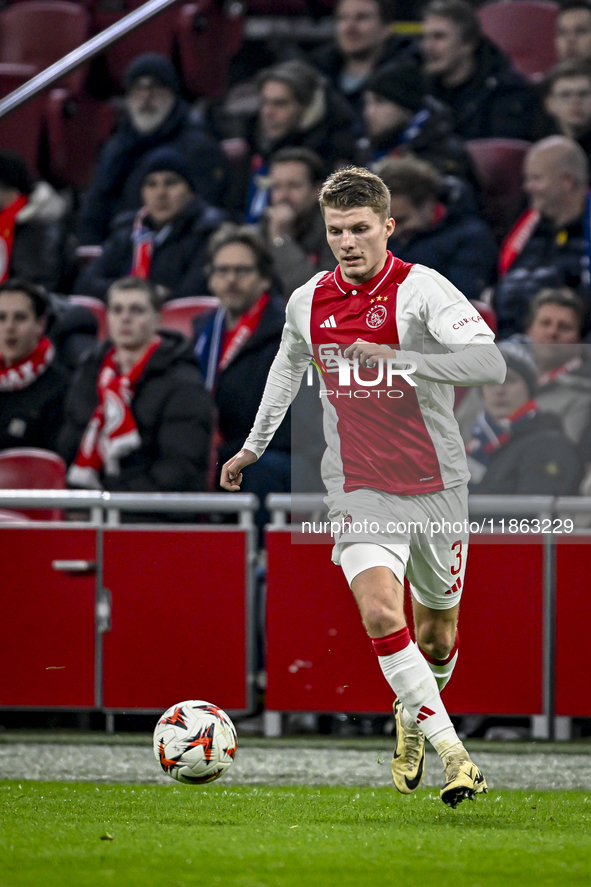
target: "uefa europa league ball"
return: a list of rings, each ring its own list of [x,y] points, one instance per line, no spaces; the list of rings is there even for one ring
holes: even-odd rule
[[[159,719],[154,731],[153,744],[156,759],[165,773],[180,782],[192,784],[205,784],[216,780],[228,770],[234,759],[237,746],[237,734],[232,720],[221,708],[202,700],[189,700],[170,707]]]

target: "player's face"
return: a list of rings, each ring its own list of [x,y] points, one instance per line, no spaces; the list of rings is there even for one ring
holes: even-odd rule
[[[271,187],[271,205],[286,204],[298,215],[304,214],[316,204],[318,197],[318,188],[310,180],[310,176],[306,165],[298,161],[292,161],[273,164],[270,171]]]
[[[328,243],[340,266],[344,279],[352,283],[360,283],[369,280],[383,268],[386,260],[387,242],[394,230],[395,224],[393,219],[382,220],[371,208],[361,207],[343,210],[327,207],[324,212]]]
[[[569,360],[579,354],[580,336],[577,317],[574,311],[567,306],[549,303],[541,306],[537,312],[533,321],[526,331],[533,344],[532,348],[540,369],[545,372],[549,368],[561,366]]]
[[[221,302],[232,319],[237,319],[248,310],[270,285],[270,281],[260,275],[258,269],[255,255],[248,245],[238,243],[231,243],[220,248],[214,255],[209,280],[209,289]]]
[[[260,120],[262,128],[266,137],[273,141],[277,141],[291,132],[296,130],[304,109],[302,105],[297,101],[288,85],[282,82],[270,80],[263,84],[260,97]]]
[[[379,7],[376,0],[341,0],[336,11],[336,41],[342,53],[346,56],[363,57],[375,51],[381,44],[387,33],[386,25],[381,21]]]
[[[486,410],[494,420],[505,418],[512,414],[530,398],[528,386],[521,375],[509,367],[507,373],[505,381],[500,385],[484,385],[482,390]]]
[[[1,292],[0,297],[0,351],[4,365],[8,366],[24,358],[35,350],[43,333],[45,326],[45,321],[36,317],[31,300],[26,294],[17,292]]]
[[[131,290],[119,291],[115,290],[109,297],[107,318],[109,336],[115,347],[132,351],[142,349],[150,342],[158,327],[159,315],[152,305],[147,294],[139,290]]]
[[[158,227],[162,227],[178,216],[182,214],[194,197],[194,193],[188,183],[183,177],[172,171],[155,171],[146,176],[143,182],[141,192],[143,202],[153,223]]]
[[[570,59],[591,61],[591,11],[583,9],[573,9],[564,11],[558,18],[556,32],[556,53],[559,61]]]
[[[591,78],[583,75],[558,79],[554,84],[551,91],[545,101],[546,108],[552,116],[556,118],[561,125],[567,127],[566,132],[582,133],[591,127]]]

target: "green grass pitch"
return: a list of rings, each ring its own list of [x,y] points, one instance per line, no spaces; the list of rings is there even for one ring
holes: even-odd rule
[[[482,887],[584,885],[591,884],[591,794],[582,792],[537,792],[497,790],[451,810],[441,803],[436,790],[423,789],[412,796],[401,796],[390,788],[224,787],[223,781],[201,788],[179,785],[161,786],[0,781],[0,887],[57,887],[107,885],[177,887],[220,884],[229,887],[382,887],[413,887],[417,885]]]

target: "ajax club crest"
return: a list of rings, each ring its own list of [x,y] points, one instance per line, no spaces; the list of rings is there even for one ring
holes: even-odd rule
[[[383,304],[375,304],[370,308],[366,314],[366,323],[369,328],[373,330],[380,328],[383,325],[387,318],[387,307]]]

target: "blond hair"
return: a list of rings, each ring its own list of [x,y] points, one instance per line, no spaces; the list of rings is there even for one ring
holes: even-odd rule
[[[367,207],[373,210],[382,222],[390,217],[390,192],[381,178],[365,168],[351,166],[339,170],[331,174],[324,183],[320,191],[319,198],[320,207],[324,215],[326,208],[345,210],[361,207]]]

